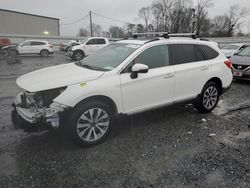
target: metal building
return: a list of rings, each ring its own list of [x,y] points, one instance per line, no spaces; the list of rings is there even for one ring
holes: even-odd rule
[[[19,12],[9,10],[1,9],[0,10],[0,33],[5,34],[11,34],[32,35],[43,35],[58,36],[60,35],[59,26],[59,19],[55,18],[37,15]]]

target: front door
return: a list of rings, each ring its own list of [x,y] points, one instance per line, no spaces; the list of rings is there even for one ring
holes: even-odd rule
[[[160,45],[151,47],[145,50],[132,61],[125,70],[125,71],[120,74],[120,79],[123,99],[124,109],[125,113],[135,113],[141,111],[146,110],[150,108],[161,106],[173,102],[174,69],[170,66],[169,59],[169,53],[167,45]],[[131,68],[135,63],[139,63],[147,65],[149,69],[148,73],[144,73],[138,74],[137,78],[133,79],[130,77],[131,73]]]
[[[32,48],[31,43],[32,42],[28,41],[26,42],[25,42],[21,44],[18,46],[18,50],[20,54],[27,54],[32,53]]]

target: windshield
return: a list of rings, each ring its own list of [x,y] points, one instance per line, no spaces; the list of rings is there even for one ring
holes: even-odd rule
[[[222,48],[222,49],[229,50],[236,50],[241,46],[235,45],[227,45],[223,47]]]
[[[247,47],[241,51],[238,55],[241,56],[250,56],[250,47]]]
[[[107,71],[112,70],[122,63],[125,59],[137,49],[141,46],[137,44],[119,43],[113,43],[99,50],[95,53],[85,58],[78,63],[79,66],[81,66],[92,69]]]

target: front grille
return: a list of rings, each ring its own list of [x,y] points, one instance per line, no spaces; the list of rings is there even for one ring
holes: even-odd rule
[[[237,70],[244,70],[248,68],[250,68],[250,65],[241,65],[233,64],[233,68]]]

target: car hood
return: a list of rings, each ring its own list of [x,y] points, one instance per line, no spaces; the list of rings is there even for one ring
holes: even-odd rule
[[[74,51],[78,49],[81,49],[87,46],[84,44],[78,44],[80,45],[76,45],[72,47],[72,51]]]
[[[87,69],[79,66],[74,63],[69,63],[71,64],[66,64],[62,65],[54,66],[43,69],[29,73],[19,77],[16,82],[19,87],[30,92],[34,92],[52,89],[71,85],[83,82],[94,80],[98,78],[104,74],[104,72]]]
[[[227,56],[233,56],[234,54],[235,52],[236,54],[237,50],[221,50],[221,52]]]
[[[233,56],[232,55],[231,60],[233,64],[242,65],[250,65],[250,57],[246,56]]]

